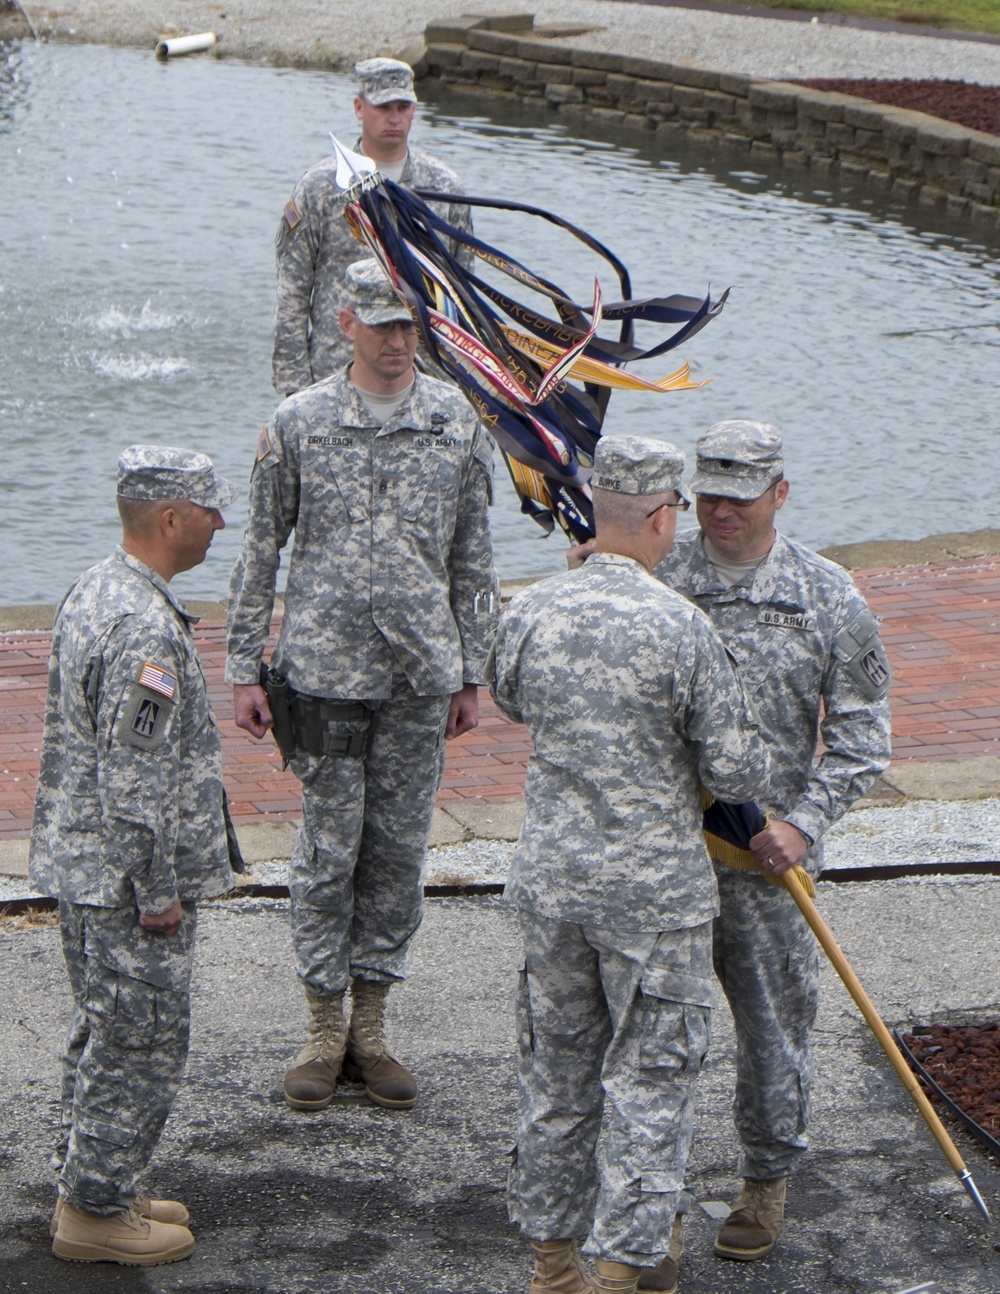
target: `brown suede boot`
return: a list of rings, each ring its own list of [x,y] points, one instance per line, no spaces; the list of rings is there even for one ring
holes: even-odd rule
[[[352,984],[352,1009],[343,1072],[346,1079],[364,1082],[369,1099],[384,1107],[394,1109],[409,1109],[415,1104],[417,1095],[416,1079],[387,1051],[384,1030],[385,1002],[390,986],[357,978]]]
[[[646,1291],[655,1291],[659,1294],[677,1294],[679,1269],[684,1248],[683,1219],[681,1215],[675,1215],[668,1248],[668,1254],[657,1268],[643,1269],[638,1282],[637,1291],[641,1294]]]
[[[636,1294],[638,1282],[646,1269],[640,1267],[599,1258],[595,1264],[596,1277],[594,1286],[595,1294]]]
[[[745,1261],[752,1261],[766,1256],[773,1248],[782,1226],[787,1182],[787,1177],[766,1181],[744,1179],[743,1186],[733,1205],[729,1216],[719,1231],[714,1248],[716,1256]]]
[[[531,1240],[535,1258],[535,1270],[529,1294],[593,1294],[594,1287],[588,1278],[581,1263],[576,1240],[557,1240],[543,1241]]]
[[[195,1248],[195,1239],[187,1227],[143,1219],[134,1210],[105,1217],[79,1210],[66,1200],[60,1210],[57,1229],[52,1246],[53,1253],[61,1259],[78,1262],[113,1262],[125,1265],[156,1265],[177,1261],[187,1257]]]
[[[143,1195],[137,1195],[132,1206],[132,1211],[144,1219],[176,1225],[185,1225],[189,1219],[189,1213],[185,1206],[179,1201],[153,1199]],[[59,1220],[66,1201],[66,1196],[59,1192],[53,1216],[50,1222],[50,1235],[54,1237],[58,1229]]]
[[[293,1109],[309,1111],[325,1108],[332,1101],[345,1052],[347,1040],[347,1025],[343,1013],[343,991],[335,993],[317,993],[305,988],[310,1015],[306,1044],[284,1076],[284,1092],[287,1104]]]

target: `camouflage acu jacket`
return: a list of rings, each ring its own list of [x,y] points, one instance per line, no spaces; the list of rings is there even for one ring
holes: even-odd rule
[[[223,894],[232,884],[224,818],[220,741],[190,627],[193,621],[158,574],[120,549],[81,576],[61,604],[54,625],[43,742],[30,852],[29,875],[41,892],[75,903],[111,907],[135,906],[148,914],[166,911],[177,901]]]
[[[736,662],[756,708],[771,757],[770,790],[761,803],[817,841],[887,766],[890,758],[889,669],[876,620],[849,574],[842,568],[779,534],[769,554],[757,569],[752,583],[726,588],[707,561],[699,531],[679,536],[655,574],[671,587],[688,597],[708,615]],[[821,847],[811,850],[809,867],[820,866]],[[826,747],[817,762],[817,741]]]
[[[344,277],[347,265],[370,254],[352,235],[344,218],[343,192],[335,183],[336,161],[331,155],[305,173],[285,207],[276,236],[276,295],[272,365],[273,386],[284,397],[334,373],[351,359],[351,346],[339,327],[339,313],[346,303]],[[407,187],[461,193],[460,180],[450,168],[431,156],[411,149],[399,183]],[[435,212],[463,231],[471,231],[471,216],[466,205],[433,203]],[[471,263],[470,253],[450,242],[449,247],[465,263]]]
[[[283,402],[261,435],[249,489],[250,517],[230,587],[227,681],[254,684],[267,638],[280,552],[295,529],[280,638],[272,662],[299,692],[330,698],[376,699],[390,696],[392,673],[404,673],[417,695],[446,695],[483,680],[483,667],[495,628],[498,598],[487,509],[492,495],[492,443],[458,390],[418,374],[408,400],[381,429],[343,370]]]
[[[514,597],[501,620],[490,665],[494,698],[505,714],[526,724],[534,741],[525,790],[526,812],[506,896],[519,908],[560,920],[627,930],[658,931],[695,926],[718,912],[717,888],[701,831],[703,785],[719,798],[740,801],[763,793],[768,760],[739,679],[707,618],[628,558],[597,553],[581,569],[540,582]]]

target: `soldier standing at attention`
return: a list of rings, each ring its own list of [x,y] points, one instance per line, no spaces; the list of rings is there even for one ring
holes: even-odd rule
[[[191,976],[197,900],[221,895],[232,887],[218,734],[191,632],[194,621],[167,586],[172,576],[200,564],[237,490],[215,473],[206,455],[182,449],[135,446],[118,460],[118,506],[124,531],[121,547],[78,579],[58,609],[53,632],[44,733],[28,873],[39,892],[58,897],[62,943],[75,1007],[62,1066],[62,1129],[53,1162],[59,1173],[59,1194],[52,1224],[54,1254],[75,1261],[151,1265],[183,1259],[195,1248],[184,1204],[137,1195],[136,1180],[153,1153],[179,1085],[188,1051]]]
[[[285,1075],[284,1093],[291,1108],[315,1111],[331,1103],[342,1062],[347,1078],[363,1078],[370,1098],[389,1108],[410,1108],[418,1094],[413,1076],[387,1052],[382,1024],[386,993],[407,974],[408,948],[422,916],[422,867],[444,756],[443,740],[475,727],[484,665],[495,627],[498,597],[487,511],[492,494],[492,444],[458,390],[414,371],[416,332],[410,315],[373,258],[350,265],[346,276],[351,304],[339,317],[354,354],[350,366],[284,401],[260,436],[250,487],[250,517],[230,589],[227,680],[234,685],[236,724],[260,738],[276,719],[258,674],[269,630],[280,552],[295,529],[281,633],[270,664],[292,689],[293,770],[303,783],[303,814],[289,871],[293,941],[311,1018],[308,1042]],[[344,992],[353,985],[349,1036],[343,1012]]]
[[[705,612],[735,660],[759,716],[771,759],[771,787],[759,804],[770,816],[769,826],[749,843],[765,872],[777,877],[799,863],[816,875],[822,868],[822,835],[873,784],[890,760],[889,668],[874,616],[847,571],[777,532],[774,518],[788,496],[780,433],[768,424],[733,419],[715,424],[696,442],[697,470],[692,482],[700,528],[682,535],[654,574]],[[721,1257],[753,1261],[770,1253],[782,1226],[787,1180],[806,1148],[812,1071],[809,1037],[819,1003],[817,942],[788,892],[763,877],[715,863],[722,909],[715,927],[714,966],[733,1012],[738,1046],[734,1116],[742,1147],[742,1188],[718,1234],[714,1252]],[[639,1288],[670,1289],[653,1282]]]
[[[525,945],[517,1008],[520,1057],[517,1149],[510,1176],[509,1214],[531,1240],[536,1262],[531,1294],[634,1293],[641,1276],[668,1259],[692,1135],[694,1085],[709,1043],[712,920],[718,911],[717,888],[701,831],[701,786],[725,800],[744,800],[762,792],[769,762],[737,676],[707,617],[648,573],[665,557],[674,537],[677,509],[687,504],[680,485],[684,456],[665,442],[633,436],[599,440],[593,477],[597,548],[584,568],[540,582],[516,596],[502,618],[491,663],[493,695],[504,714],[527,725],[534,742],[525,792],[526,812],[506,897],[518,910]],[[576,1243],[589,1235],[585,1251],[596,1255],[596,1287],[583,1274]],[[606,1152],[600,1169],[596,1151],[606,1102]]]
[[[328,156],[305,173],[285,207],[276,237],[276,300],[272,364],[273,386],[280,396],[287,396],[339,370],[351,357],[349,342],[339,327],[339,314],[348,302],[344,276],[348,266],[364,253],[344,220],[344,192],[336,185],[336,157]],[[417,110],[411,66],[395,59],[376,58],[357,63],[358,91],[353,107],[362,131],[355,148],[376,163],[382,175],[408,187],[460,194],[461,186],[456,173],[434,157],[408,147],[408,138]],[[440,216],[464,231],[472,231],[468,206],[436,202],[431,206]],[[450,242],[449,247],[464,263],[469,259],[467,251]]]

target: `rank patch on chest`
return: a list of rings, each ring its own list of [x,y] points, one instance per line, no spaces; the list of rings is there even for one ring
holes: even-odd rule
[[[177,680],[173,674],[161,667],[147,661],[143,666],[138,679],[139,684],[172,700],[176,692]]]
[[[757,622],[761,624],[800,629],[811,629],[815,627],[815,617],[812,613],[804,611],[785,611],[765,606],[759,613]]]
[[[294,230],[301,221],[301,216],[297,209],[293,199],[289,199],[285,205],[283,210],[284,218],[289,228]]]

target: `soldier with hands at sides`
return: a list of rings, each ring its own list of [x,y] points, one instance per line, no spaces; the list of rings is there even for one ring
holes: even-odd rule
[[[422,916],[422,867],[444,756],[443,742],[478,723],[478,693],[499,607],[488,518],[492,487],[492,445],[460,392],[415,371],[416,332],[409,312],[372,258],[347,269],[348,304],[339,317],[354,358],[343,370],[285,400],[260,435],[250,486],[250,516],[230,590],[227,680],[233,684],[236,723],[260,738],[274,722],[276,738],[284,720],[293,731],[286,755],[303,786],[303,814],[290,867],[293,942],[310,1015],[308,1041],[284,1076],[285,1099],[296,1110],[318,1110],[331,1103],[339,1074],[364,1081],[371,1099],[388,1108],[410,1108],[418,1096],[415,1077],[389,1054],[384,1034],[385,995],[407,975],[408,949]],[[294,530],[281,634],[269,664],[285,690],[279,713],[258,680],[273,607],[280,554]],[[349,1030],[343,1008],[348,987],[353,1005]]]
[[[276,238],[276,299],[272,364],[273,386],[280,396],[287,396],[337,371],[351,358],[349,342],[340,329],[339,314],[348,302],[346,270],[363,252],[344,219],[344,192],[336,184],[337,159],[332,154],[307,170],[285,205]],[[402,61],[376,57],[355,65],[358,87],[353,107],[362,131],[355,148],[376,163],[380,174],[409,188],[460,194],[459,177],[441,161],[408,145],[408,138],[418,109],[411,67]],[[432,203],[437,214],[465,233],[472,231],[469,207],[461,204]],[[466,250],[450,240],[450,250],[465,263],[471,260]]]
[[[183,1203],[140,1195],[138,1181],[156,1146],[179,1085],[188,1051],[191,974],[198,902],[231,889],[233,865],[228,846],[219,736],[191,633],[195,621],[168,586],[172,577],[202,562],[237,489],[216,474],[206,455],[183,449],[135,446],[123,452],[118,465],[118,504],[124,538],[113,554],[80,576],[57,611],[53,633],[44,734],[30,853],[30,877],[40,892],[58,897],[62,942],[74,1007],[62,1068],[62,1126],[54,1157],[59,1191],[52,1229],[54,1254],[71,1261],[151,1265],[183,1259],[195,1248]]]
[[[519,1088],[517,1144],[509,1186],[509,1213],[531,1242],[536,1262],[531,1292],[633,1294],[643,1277],[670,1263],[686,1200],[683,1185],[692,1132],[694,1086],[709,1043],[712,921],[718,911],[717,887],[701,831],[703,785],[721,799],[740,801],[763,792],[768,758],[735,671],[706,616],[649,574],[666,556],[674,537],[677,510],[688,503],[681,487],[683,455],[665,442],[625,435],[598,442],[593,479],[597,541],[586,567],[537,583],[513,598],[500,623],[491,667],[493,696],[504,714],[527,725],[534,742],[525,791],[526,812],[505,897],[517,908],[525,946],[518,998]],[[586,1237],[585,1251],[596,1256],[596,1285],[583,1272],[577,1244]],[[603,1116],[607,1142],[602,1168],[596,1156]]]

